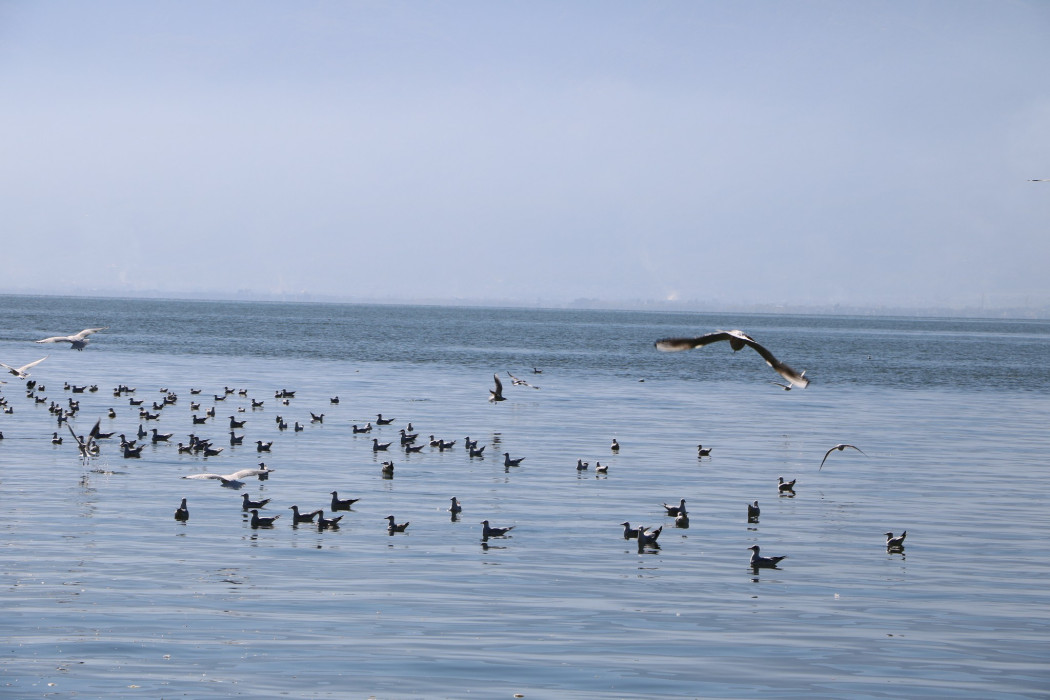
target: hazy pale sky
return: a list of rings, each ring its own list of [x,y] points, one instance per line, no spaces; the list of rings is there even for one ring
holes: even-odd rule
[[[475,300],[674,299],[736,303],[945,305],[1050,303],[1050,184],[1027,181],[1050,176],[1050,2],[1039,0],[719,2],[714,1],[474,2],[230,2],[9,2],[0,2],[0,291],[215,292],[306,293],[354,298]]]

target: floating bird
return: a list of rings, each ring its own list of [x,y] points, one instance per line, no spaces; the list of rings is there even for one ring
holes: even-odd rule
[[[310,412],[311,418],[311,422],[319,423],[323,423],[324,418],[324,414],[315,414],[312,412]]]
[[[760,515],[760,510],[757,499],[753,504],[748,504],[747,508],[748,518],[749,521],[757,521]]]
[[[163,441],[169,441],[173,434],[173,433],[160,434],[158,429],[154,428],[155,429],[151,429],[152,433],[151,441],[155,443]]]
[[[804,389],[810,381],[804,377],[805,371],[800,374],[775,358],[772,353],[749,336],[739,330],[730,331],[720,331],[693,338],[666,338],[656,341],[655,346],[658,350],[670,352],[681,351],[701,347],[710,343],[728,340],[733,351],[738,351],[746,345],[754,349],[780,376],[793,385]]]
[[[514,467],[519,466],[524,459],[524,457],[515,459],[511,459],[509,453],[504,453],[505,458],[504,463],[504,467]]]
[[[46,343],[67,342],[71,344],[71,349],[82,351],[89,342],[88,336],[94,333],[107,329],[109,327],[103,327],[99,328],[91,328],[85,329],[75,334],[66,336],[57,336],[34,341],[37,343]]]
[[[391,479],[394,474],[394,464],[392,461],[388,461],[381,464],[381,474],[383,478],[387,479]]]
[[[49,355],[43,358],[17,368],[12,367],[4,363],[0,363],[0,367],[6,368],[9,373],[21,379],[26,379],[29,375],[28,370],[46,359]]]
[[[336,396],[330,398],[330,404],[339,404],[340,400],[338,396]]]
[[[385,425],[389,425],[393,423],[396,419],[384,419],[381,413],[377,415],[376,425],[382,426]]]
[[[706,456],[710,456],[712,448],[703,448],[702,444],[697,444],[698,459]]]
[[[677,517],[682,512],[686,512],[685,499],[681,498],[679,506],[674,506],[664,503],[662,504],[666,511],[666,514],[671,517]]]
[[[607,474],[609,469],[608,464],[604,465],[596,461],[595,470],[596,475],[603,474]]]
[[[331,506],[331,511],[350,510],[353,504],[360,500],[359,498],[342,499],[338,499],[337,490],[330,493],[332,497]]]
[[[503,401],[506,399],[503,395],[503,386],[497,374],[493,375],[495,384],[494,389],[490,390],[489,402],[495,402]]]
[[[448,510],[452,515],[454,517],[458,515],[462,510],[462,506],[458,501],[456,497],[451,497],[451,504]]]
[[[679,512],[675,519],[675,527],[685,529],[689,527],[689,518],[688,513],[683,510]]]
[[[587,470],[589,466],[589,462],[585,462],[579,458],[576,467],[577,471]]]
[[[273,441],[266,442],[260,441],[256,441],[257,447],[257,452],[270,452],[272,447]]]
[[[323,510],[317,510],[318,521],[317,519],[318,530],[333,529],[339,529],[339,522],[344,516],[341,515],[333,518],[325,518]]]
[[[230,423],[229,425],[230,429],[239,429],[244,428],[246,422],[245,420],[237,421],[234,416],[230,416],[229,419]]]
[[[372,429],[372,424],[368,423],[364,428],[360,428],[355,424],[352,426],[354,434],[363,433],[369,433]]]
[[[189,515],[187,505],[187,499],[182,497],[180,506],[177,509],[174,514],[174,519],[180,521],[184,521],[188,520]]]
[[[237,436],[233,430],[229,431],[230,439],[230,445],[234,446],[243,444],[244,435]]]
[[[257,510],[251,510],[252,516],[250,524],[253,529],[263,527],[273,527],[275,521],[281,517],[279,514],[271,517],[260,517]]]
[[[860,448],[850,444],[838,444],[828,450],[823,458],[818,471],[822,469],[823,464],[831,453],[836,450],[840,451],[844,451],[845,448],[851,448],[856,450],[866,455]]]
[[[782,476],[778,478],[778,489],[779,493],[784,494],[790,493],[790,494],[794,495],[794,486],[797,480],[796,478],[789,482],[786,482]]]
[[[611,451],[615,453],[618,453],[620,449],[620,446],[618,442],[614,437],[612,440],[611,447]]]
[[[753,545],[749,548],[752,552],[750,560],[750,565],[752,569],[763,568],[777,568],[777,564],[787,556],[764,557],[760,555],[760,549],[759,545]]]
[[[400,532],[404,532],[411,522],[397,523],[396,524],[394,515],[385,516],[388,521],[388,531],[391,533]]]
[[[620,524],[624,527],[623,535],[624,539],[637,539],[639,532],[645,528],[630,528],[630,522],[626,521]]]
[[[373,438],[373,444],[372,448],[373,452],[383,451],[387,451],[391,444],[390,442],[384,443],[380,443],[377,438]]]
[[[288,506],[293,512],[293,525],[297,525],[306,522],[314,522],[315,517],[323,512],[319,509],[309,513],[301,514],[297,505]]]
[[[898,550],[903,549],[905,539],[907,535],[907,531],[904,531],[900,536],[894,537],[892,532],[886,532],[885,535],[887,539],[886,544],[887,549],[894,550]]]
[[[135,446],[130,444],[125,444],[122,448],[124,458],[140,458],[144,445]]]
[[[658,548],[660,547],[657,541],[663,529],[662,525],[661,527],[654,530],[642,527],[638,528],[638,536],[637,534],[639,552],[646,546]]]
[[[486,540],[491,537],[503,537],[511,530],[516,526],[500,527],[490,527],[488,519],[480,522],[483,526],[482,539]]]
[[[269,498],[264,499],[257,501],[252,501],[248,493],[242,493],[242,510],[249,510],[263,508],[272,500]]]
[[[53,436],[51,442],[55,445],[61,445],[63,441],[63,437],[59,436],[57,432],[53,432]]]

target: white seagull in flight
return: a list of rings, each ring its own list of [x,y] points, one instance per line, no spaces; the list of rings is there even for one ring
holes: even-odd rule
[[[749,336],[739,330],[720,331],[693,338],[666,338],[656,341],[655,346],[659,351],[674,352],[697,348],[715,342],[728,340],[733,351],[741,350],[745,345],[754,349],[778,374],[792,385],[804,388],[809,385],[809,380],[804,377],[805,370],[799,373],[777,359],[772,353]]]
[[[87,336],[100,331],[108,329],[108,327],[102,327],[98,328],[89,328],[68,336],[56,336],[35,341],[37,343],[46,343],[67,342],[71,344],[71,349],[82,351],[89,342]]]
[[[13,375],[21,379],[27,378],[30,374],[26,371],[43,361],[50,356],[45,356],[45,357],[18,368],[15,368],[3,363],[0,363],[0,367],[4,367]]]

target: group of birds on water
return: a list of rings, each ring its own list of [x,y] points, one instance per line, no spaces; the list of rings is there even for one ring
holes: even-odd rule
[[[749,346],[788,384],[779,384],[786,389],[807,387],[810,380],[781,361],[751,337],[738,330],[716,332],[692,338],[663,338],[653,344],[660,351],[673,352],[703,347],[713,342],[728,341],[733,352]],[[65,406],[52,400],[49,409],[60,425],[65,424],[84,459],[101,455],[100,441],[111,439],[116,432],[102,432],[100,417],[87,435],[78,435],[70,423],[79,410],[79,401],[68,398]],[[242,469],[225,474],[208,472],[186,475],[182,479],[218,481],[224,487],[240,489],[250,477],[265,482],[275,470],[260,462],[257,467]],[[147,407],[144,399],[135,399],[136,388],[121,385],[113,389],[114,398],[126,397],[143,422],[159,419],[163,408],[178,403],[178,395],[162,387],[163,399]],[[140,458],[147,437],[151,444],[168,443],[174,435],[154,428],[147,432],[140,421],[134,441],[120,433],[120,447],[123,458]],[[312,525],[320,531],[337,530],[344,515],[326,517],[324,508],[303,512],[293,503],[290,521],[293,526]],[[241,512],[250,515],[250,528],[273,528],[282,515],[261,515],[271,499],[252,500],[248,493],[242,493]],[[658,541],[664,527],[632,526],[628,520],[622,523],[624,540],[636,540],[639,552],[660,547]],[[400,433],[400,447],[409,455],[428,445],[441,451],[453,448],[457,440],[447,441],[431,435],[429,442],[417,443],[418,436],[410,421]],[[16,368],[0,362],[9,373],[26,382],[26,396],[40,405],[48,400],[38,394],[46,388],[29,379],[29,370],[45,360],[47,356]],[[190,434],[186,444],[178,443],[177,451],[214,458],[224,451],[211,440]],[[72,350],[83,350],[92,335],[109,327],[87,328],[75,334],[40,339],[35,343],[69,343]],[[759,544],[751,545],[750,567],[754,570],[777,567],[787,556],[761,556]],[[673,518],[676,528],[689,528],[689,516],[684,498],[676,505],[664,503],[665,516]],[[515,526],[492,526],[487,519],[480,522],[482,542],[507,536]],[[199,416],[201,389],[189,389],[198,400],[190,402],[194,425],[203,424],[215,417],[215,405]],[[353,435],[372,432],[373,428],[391,426],[396,420],[378,413],[374,423],[352,424]],[[359,498],[340,499],[337,491],[331,491],[328,513],[350,511]],[[229,445],[241,446],[244,436],[235,433],[247,423],[229,415]],[[885,532],[887,551],[902,554],[907,532],[897,535]],[[467,437],[464,442],[469,459],[483,458],[486,447]],[[493,375],[494,387],[489,392],[489,402],[506,401],[499,373]],[[842,443],[828,449],[818,467],[819,472],[833,452],[851,449],[866,455],[858,446]],[[796,478],[789,481],[778,477],[778,495],[795,496]],[[398,522],[393,514],[386,517],[388,534],[405,532],[410,522]],[[191,517],[185,497],[173,514],[176,521],[185,522]],[[216,405],[235,392],[248,399],[248,391],[224,387],[222,394],[212,394]],[[757,500],[747,505],[747,522],[757,522],[761,512]],[[525,457],[512,458],[509,452],[503,453],[503,467],[508,470],[521,465]],[[288,407],[296,393],[282,388],[273,397]],[[452,520],[457,521],[464,507],[454,496],[448,509]],[[372,438],[372,453],[388,452],[393,443]],[[80,386],[65,384],[63,388],[74,393],[97,392],[98,385]],[[381,463],[382,478],[393,478],[395,464],[390,460]],[[256,453],[269,453],[274,442],[256,441]],[[507,372],[514,386],[540,388]],[[712,448],[698,444],[697,455],[700,460],[711,455]],[[607,475],[609,466],[596,462],[595,475]],[[310,423],[324,423],[324,414],[310,412]],[[7,414],[13,411],[7,399],[0,395],[0,406]],[[265,401],[251,398],[251,410],[262,409]],[[587,470],[591,464],[580,459],[576,463],[577,472]],[[279,431],[289,427],[280,414],[275,418]],[[614,437],[609,448],[616,455],[622,447]],[[54,430],[51,442],[60,446],[64,439]],[[305,430],[304,425],[295,420],[294,432]],[[115,409],[109,408],[108,418],[116,418]],[[329,398],[333,406],[340,401],[338,396]],[[533,367],[535,375],[543,371]],[[243,405],[235,410],[245,412]]]

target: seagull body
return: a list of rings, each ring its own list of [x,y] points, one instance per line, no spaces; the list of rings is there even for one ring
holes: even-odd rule
[[[697,447],[698,455],[698,459],[706,456],[710,456],[712,448],[703,448],[702,444],[698,444]]]
[[[504,401],[502,382],[500,380],[497,374],[493,374],[495,387],[488,392],[490,393],[489,400],[491,402],[495,402]]]
[[[70,343],[72,349],[78,350],[82,351],[89,342],[88,336],[94,333],[107,329],[109,327],[101,327],[99,328],[91,328],[85,329],[75,334],[66,336],[57,336],[34,341],[37,343],[47,343],[66,342]]]
[[[289,507],[293,512],[293,526],[305,522],[309,522],[313,523],[315,517],[323,512],[320,510],[316,510],[312,512],[303,514],[300,512],[297,505],[293,505]]]
[[[188,520],[189,515],[187,505],[187,499],[182,497],[180,506],[177,509],[174,514],[174,519],[180,521],[184,521]]]
[[[504,467],[514,467],[519,466],[524,459],[524,457],[515,459],[511,459],[509,453],[504,453],[505,458],[504,463]]]
[[[331,504],[331,511],[350,510],[352,505],[361,499],[356,498],[346,499],[339,499],[336,491],[331,492],[332,497]]]
[[[856,450],[862,454],[866,454],[859,448],[853,445],[849,444],[838,444],[828,450],[825,455],[818,470],[821,470],[824,463],[830,454],[834,451],[844,451],[845,448],[851,448]]]
[[[276,520],[280,518],[280,515],[276,515],[271,517],[263,517],[258,515],[258,510],[252,510],[252,517],[250,522],[251,528],[269,527],[273,527]]]
[[[211,473],[203,473],[183,476],[184,479],[212,479],[219,480],[223,486],[228,486],[236,488],[243,486],[243,479],[253,476],[257,476],[261,480],[266,478],[272,470],[268,469],[245,469],[239,470],[230,474],[223,475]]]
[[[333,518],[325,518],[323,509],[316,511],[318,518],[317,522],[318,530],[333,529],[338,529],[339,525],[339,521],[345,516],[340,515]]]
[[[755,350],[780,376],[793,385],[804,389],[810,381],[804,377],[805,371],[799,373],[780,361],[767,349],[758,343],[752,338],[739,330],[729,331],[720,331],[693,338],[666,338],[656,341],[655,346],[658,350],[669,352],[681,351],[700,347],[714,342],[729,341],[734,352],[748,346]]]
[[[748,504],[747,508],[748,518],[749,521],[757,521],[760,515],[760,510],[757,499],[753,504]]]
[[[539,387],[532,385],[526,381],[516,377],[508,371],[508,376],[512,379],[512,384],[516,386],[524,386],[536,389],[539,389]]]
[[[462,505],[458,502],[457,497],[451,497],[451,504],[448,511],[454,516],[458,515],[462,510]]]
[[[638,528],[638,536],[637,534],[639,552],[643,548],[647,546],[658,548],[660,547],[657,541],[663,529],[662,526],[654,530],[642,527]]]
[[[482,539],[486,540],[491,537],[501,537],[506,536],[509,531],[513,529],[516,526],[500,527],[491,527],[488,520],[480,522],[483,526]]]
[[[752,550],[750,565],[752,569],[763,568],[777,568],[777,564],[787,556],[764,557],[760,555],[760,549],[759,545],[753,545],[747,549]]]
[[[0,363],[0,367],[7,369],[9,373],[21,379],[26,379],[29,375],[27,370],[44,361],[48,356],[17,368],[12,367],[4,363]]]
[[[581,459],[578,459],[577,465],[576,467],[577,471],[587,470],[589,466],[589,462],[585,462]]]
[[[404,532],[410,524],[409,522],[400,523],[396,523],[394,515],[390,515],[385,517],[388,521],[388,530],[390,533],[399,532]]]
[[[644,530],[644,527],[636,528],[631,528],[629,522],[626,521],[620,524],[624,527],[623,535],[624,539],[637,539],[640,530]]]
[[[664,503],[662,504],[666,511],[666,514],[671,517],[677,517],[681,513],[686,512],[685,499],[681,498],[679,506],[674,506]]]
[[[794,479],[787,483],[782,476],[778,478],[778,491],[782,494],[789,493],[794,495],[794,486],[797,480],[798,479]]]
[[[903,548],[905,539],[907,535],[907,531],[904,531],[900,536],[894,537],[892,532],[886,532],[885,535],[887,539],[886,543],[887,549],[893,549],[898,550]]]
[[[269,498],[264,499],[257,501],[252,501],[248,493],[244,493],[242,496],[242,510],[249,510],[263,508],[272,500]]]

